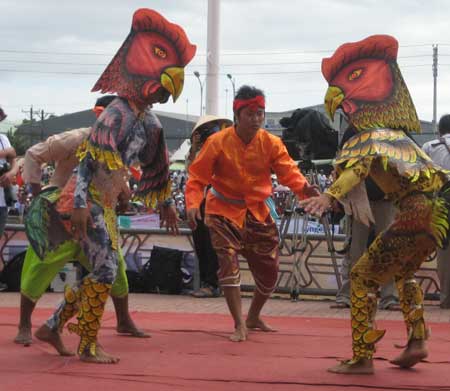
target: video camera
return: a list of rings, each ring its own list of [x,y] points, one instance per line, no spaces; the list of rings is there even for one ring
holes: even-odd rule
[[[10,186],[5,186],[7,187],[3,187],[4,191],[5,202],[8,207],[12,207],[16,201],[13,194],[12,187]],[[0,176],[1,176],[8,172],[11,168],[11,166],[9,162],[5,161],[1,162],[0,163]]]
[[[333,159],[336,154],[338,146],[338,132],[332,128],[324,115],[319,111],[312,109],[296,109],[290,117],[284,117],[280,119],[279,124],[284,128],[281,137],[287,149],[289,154],[293,160],[307,162],[312,160]]]
[[[10,170],[11,166],[8,161],[2,161],[4,162],[0,162],[0,176],[4,174]]]

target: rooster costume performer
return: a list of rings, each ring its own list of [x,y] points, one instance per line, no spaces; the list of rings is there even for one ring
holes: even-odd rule
[[[62,191],[56,190],[44,192],[33,202],[26,225],[27,235],[34,250],[41,259],[52,254],[61,245],[76,240],[92,266],[92,272],[84,278],[78,291],[66,289],[65,300],[54,314],[38,332],[37,336],[55,346],[58,351],[62,344],[59,334],[68,320],[78,312],[78,324],[70,323],[68,329],[81,337],[78,352],[81,360],[90,362],[113,363],[119,360],[107,354],[97,344],[97,337],[104,308],[117,272],[119,239],[115,210],[119,194],[126,184],[129,166],[140,164],[142,172],[137,194],[150,206],[155,207],[157,203],[166,201],[170,195],[168,156],[160,123],[148,107],[157,102],[165,103],[171,94],[175,101],[181,93],[184,79],[184,68],[194,55],[196,47],[190,43],[184,32],[180,27],[169,22],[154,10],[140,9],[133,16],[131,32],[92,90],[97,91],[115,93],[119,96],[102,113],[92,128],[91,134],[79,150],[80,163],[77,170]],[[166,216],[173,207],[166,203]]]
[[[377,289],[394,277],[398,289],[408,337],[405,349],[392,363],[404,368],[412,367],[427,356],[425,342],[428,333],[424,320],[423,295],[420,287],[414,278],[414,274],[435,249],[446,244],[448,229],[448,173],[433,163],[408,135],[408,132],[420,132],[420,125],[412,100],[396,63],[398,44],[393,37],[381,35],[369,37],[359,42],[345,44],[338,48],[332,57],[322,60],[322,71],[329,85],[324,104],[332,118],[337,108],[341,108],[359,132],[346,142],[336,159],[336,168],[339,176],[335,183],[322,195],[302,202],[308,212],[321,214],[330,205],[332,198],[349,205],[355,217],[368,224],[372,220],[363,181],[369,175],[389,198],[395,202],[398,211],[392,224],[377,236],[373,243],[351,270],[351,320],[353,347],[353,358],[329,370],[338,373],[373,373],[373,355],[376,343],[383,337],[385,330],[376,329],[374,323]]]

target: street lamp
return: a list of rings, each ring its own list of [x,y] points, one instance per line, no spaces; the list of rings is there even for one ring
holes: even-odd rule
[[[200,86],[201,99],[200,100],[200,116],[202,116],[203,112],[203,84],[201,80],[200,79],[200,73],[198,71],[194,71],[194,74],[197,79],[198,79]]]
[[[228,100],[228,90],[226,87],[225,92],[225,117],[227,117]]]
[[[235,81],[231,74],[227,74],[227,76],[226,74],[227,78],[231,81],[233,89],[233,98],[234,98],[236,94],[235,89]]]

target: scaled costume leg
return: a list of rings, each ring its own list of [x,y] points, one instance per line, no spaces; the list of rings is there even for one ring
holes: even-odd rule
[[[348,260],[343,262],[342,267],[344,269],[342,273],[343,281],[342,287],[338,292],[336,298],[336,302],[345,305],[350,305],[350,300],[351,282],[347,276],[348,276],[352,267],[361,257],[366,250],[369,236],[369,228],[355,219],[352,223],[352,240],[348,256]],[[378,235],[390,225],[394,218],[395,210],[392,203],[387,201],[372,201],[370,204],[375,220],[375,234]],[[389,307],[390,305],[398,303],[397,293],[395,289],[394,279],[381,286],[381,293],[380,308],[384,309]]]
[[[46,290],[56,275],[67,262],[74,259],[78,259],[83,266],[89,267],[86,259],[81,256],[81,251],[78,243],[71,241],[67,241],[51,252],[42,260],[37,255],[31,246],[28,247],[25,258],[21,276],[21,296],[20,313],[19,330],[14,342],[21,344],[27,345],[32,343],[31,328],[31,316],[36,303]]]
[[[77,242],[73,241],[67,241],[51,252],[42,260],[36,254],[31,246],[28,247],[26,254],[21,276],[21,309],[19,325],[19,331],[15,339],[16,343],[28,345],[32,343],[31,330],[31,316],[36,303],[44,293],[57,274],[68,261],[76,260],[82,264],[89,272],[93,269]],[[120,248],[118,254],[118,270],[117,275],[111,290],[111,295],[115,304],[118,327],[117,325],[118,333],[125,333],[140,337],[148,337],[149,335],[137,328],[131,318],[128,311],[128,283],[126,273],[126,265]],[[59,306],[61,313],[65,314],[64,319],[61,324],[60,320],[53,320],[53,322],[48,323],[53,330],[57,329],[62,331],[64,324],[68,320],[67,315],[72,312],[74,316],[77,313],[72,311],[72,303],[67,303],[69,308],[65,309],[66,299],[64,299]],[[65,296],[75,294],[66,291]],[[78,287],[72,287],[72,289],[78,290]],[[55,322],[60,325],[54,326]]]
[[[97,337],[99,330],[107,299],[110,293],[112,285],[117,275],[118,263],[118,243],[116,222],[114,213],[105,208],[105,213],[99,205],[93,204],[90,211],[94,225],[88,228],[88,238],[82,242],[83,249],[92,266],[92,273],[83,279],[80,290],[80,310],[78,314],[78,324],[69,324],[69,331],[77,333],[80,337],[80,343],[78,349],[78,353],[83,361],[102,362],[98,356],[97,343]]]
[[[79,301],[78,324],[69,324],[69,331],[77,333],[80,337],[78,352],[82,360],[92,362],[117,362],[117,359],[108,356],[105,360],[103,353],[100,357],[97,347],[97,335],[107,299],[110,293],[112,284],[116,277],[118,267],[117,238],[111,233],[113,229],[107,226],[102,208],[93,203],[91,211],[94,226],[88,226],[88,238],[82,242],[83,250],[92,266],[92,272],[83,279],[79,292]],[[54,333],[63,328],[68,319],[69,310],[65,305],[61,305],[47,322],[47,326]],[[66,293],[72,293],[68,289]]]
[[[371,361],[375,350],[375,344],[384,336],[385,330],[376,330],[373,325],[374,303],[374,295],[379,285],[384,284],[392,278],[396,278],[408,333],[408,341],[415,340],[425,341],[426,335],[423,314],[423,298],[419,286],[410,279],[414,273],[433,251],[436,243],[426,231],[431,229],[428,225],[432,202],[423,195],[410,196],[402,203],[401,210],[397,215],[392,225],[384,232],[379,235],[351,271],[352,293],[352,305],[351,309],[353,350],[353,358],[337,367],[329,369],[334,372],[345,373],[353,373],[347,369],[359,365],[362,359]]]

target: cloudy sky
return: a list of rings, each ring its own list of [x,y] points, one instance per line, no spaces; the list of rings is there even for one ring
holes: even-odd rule
[[[450,36],[448,28],[450,1],[442,0],[241,0],[221,0],[220,110],[222,115],[231,116],[232,85],[226,74],[232,74],[237,85],[250,84],[262,88],[267,94],[267,111],[282,111],[322,103],[326,85],[320,71],[320,60],[329,56],[342,43],[360,40],[372,34],[391,34],[400,41],[399,63],[421,119],[432,120],[433,110],[432,45],[438,43],[439,57],[438,102],[437,110],[438,116],[450,112]],[[59,115],[91,108],[97,96],[89,91],[129,32],[133,13],[137,8],[146,7],[155,9],[171,21],[182,26],[190,39],[198,48],[196,57],[186,69],[186,79],[184,91],[176,104],[157,105],[155,109],[198,115],[200,108],[200,86],[192,72],[197,71],[203,76],[206,70],[207,0],[97,0],[93,1],[29,0],[0,0],[0,33],[2,44],[0,48],[0,104],[9,115],[8,121],[22,120],[31,106]]]

